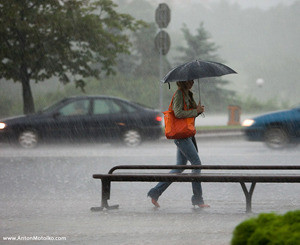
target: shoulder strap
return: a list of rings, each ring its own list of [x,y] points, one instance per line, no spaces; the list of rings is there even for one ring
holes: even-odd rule
[[[185,102],[184,93],[181,89],[179,89],[173,94],[171,102],[169,106],[169,111],[173,110],[172,107],[173,100],[175,95],[178,90],[180,90],[182,93],[184,106],[184,110],[187,110],[187,106]]]

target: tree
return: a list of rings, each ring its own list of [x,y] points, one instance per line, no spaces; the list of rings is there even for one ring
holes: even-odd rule
[[[23,99],[23,110],[25,114],[34,112],[34,103],[30,85],[30,81],[40,82],[55,76],[64,84],[73,81],[81,88],[85,86],[84,77],[98,77],[103,73],[109,75],[114,72],[113,68],[118,54],[129,52],[130,42],[125,31],[138,29],[142,23],[129,15],[116,12],[116,5],[110,0],[68,0],[64,1],[56,0],[9,0],[0,0],[0,78],[22,83]]]
[[[187,46],[185,47],[178,47],[177,49],[181,54],[182,52],[182,56],[178,57],[178,60],[180,60],[180,62],[184,61],[188,62],[189,61],[198,59],[215,61],[220,60],[216,54],[214,53],[217,51],[218,47],[215,43],[211,41],[211,36],[207,30],[204,27],[203,21],[196,31],[196,35],[192,35],[189,30],[185,24],[183,25],[182,30]]]
[[[156,24],[152,23],[148,23],[148,25],[141,28],[132,35],[132,40],[133,46],[131,47],[131,51],[130,55],[126,54],[119,56],[118,61],[118,71],[124,75],[129,75],[140,78],[144,78],[155,77],[159,80],[159,66],[160,62],[159,51],[156,49],[154,41],[157,33],[157,29]],[[165,55],[162,59],[164,70],[166,72],[170,69],[170,65]]]
[[[142,28],[134,34],[135,40],[134,42],[136,50],[138,56],[139,64],[135,72],[136,75],[140,77],[148,77],[150,76],[155,77],[159,77],[159,65],[160,59],[159,52],[156,48],[154,43],[155,37],[158,32],[157,29],[156,24],[152,23],[146,28]],[[170,69],[170,65],[166,57],[167,56],[162,56],[162,60],[163,64],[164,72],[166,72]]]
[[[182,31],[187,45],[186,47],[178,47],[177,50],[182,54],[175,60],[178,60],[178,64],[198,59],[210,61],[223,62],[218,56],[216,52],[219,47],[215,43],[211,41],[211,36],[208,31],[204,27],[203,21],[196,31],[196,35],[192,35],[186,25],[183,25]],[[222,88],[221,87],[229,83],[228,81],[220,79],[212,78],[208,78],[206,79],[200,79],[201,88],[202,93],[205,94],[204,101],[208,108],[211,110],[219,111],[224,109],[224,105],[228,103],[232,102],[236,99],[234,98],[235,92]]]

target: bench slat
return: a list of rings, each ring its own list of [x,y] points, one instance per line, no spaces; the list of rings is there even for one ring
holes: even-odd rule
[[[118,181],[151,182],[161,181],[180,182],[190,182],[194,181],[203,182],[265,182],[280,183],[284,182],[295,183],[300,182],[300,175],[285,174],[287,175],[279,174],[268,174],[225,174],[219,173],[217,174],[201,174],[197,175],[193,174],[94,174],[92,178],[99,179],[104,179],[107,181]]]
[[[201,169],[222,170],[300,170],[300,165],[203,165],[197,166],[193,165],[119,165],[114,167],[109,170],[108,174],[112,174],[115,170],[126,169],[132,169],[130,170],[139,169]]]

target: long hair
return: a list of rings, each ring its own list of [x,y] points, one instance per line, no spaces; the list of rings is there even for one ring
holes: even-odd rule
[[[185,81],[180,81],[176,82],[176,83],[178,87],[179,88],[183,90],[187,90],[187,82]]]
[[[188,91],[189,98],[190,108],[196,109],[197,107],[197,105],[193,97],[193,93],[190,91]],[[179,89],[184,90],[188,90],[187,83],[187,81],[180,81],[176,82],[176,83]]]

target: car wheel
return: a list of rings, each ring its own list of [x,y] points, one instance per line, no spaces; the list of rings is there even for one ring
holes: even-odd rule
[[[37,146],[38,142],[38,137],[37,133],[31,130],[25,130],[27,131],[23,131],[19,136],[18,140],[21,147],[26,148],[33,148]]]
[[[140,133],[136,130],[129,130],[125,132],[123,136],[123,140],[126,145],[132,147],[139,146],[137,145],[141,144],[142,139]]]
[[[268,147],[272,148],[273,149],[281,149],[285,147],[288,143],[288,137],[286,133],[283,129],[277,128],[271,128],[270,130],[269,128],[265,134],[265,141]]]

